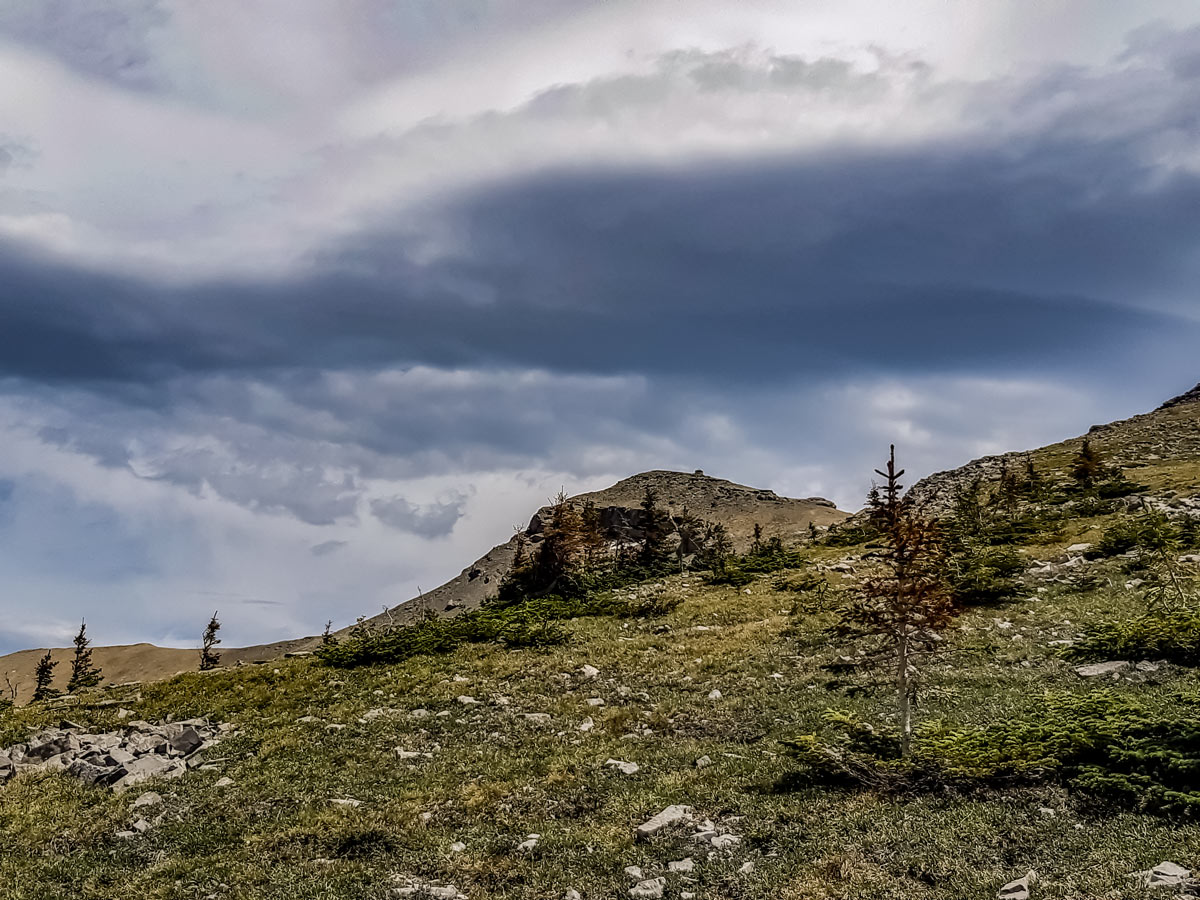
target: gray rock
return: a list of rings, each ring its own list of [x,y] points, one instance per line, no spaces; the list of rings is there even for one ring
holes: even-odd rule
[[[164,802],[162,796],[156,792],[148,791],[139,795],[131,804],[131,808],[136,809],[162,804]]]
[[[126,750],[138,756],[150,753],[165,753],[168,745],[166,738],[159,734],[143,733],[134,733],[127,738],[124,745]]]
[[[68,774],[87,784],[106,786],[115,782],[126,775],[126,769],[119,766],[99,766],[81,759],[75,759],[65,768]]]
[[[684,805],[670,805],[636,828],[636,838],[640,840],[648,839],[670,825],[690,820],[692,813],[691,807]]]
[[[1074,667],[1074,671],[1080,676],[1087,678],[1094,677],[1115,676],[1130,666],[1129,661],[1108,661]]]
[[[186,725],[175,736],[169,739],[170,750],[181,756],[188,756],[202,748],[206,742],[192,725]]]
[[[177,777],[186,771],[185,767],[169,759],[159,756],[150,755],[143,756],[126,766],[126,775],[115,783],[121,790],[156,778],[164,778]]]
[[[633,886],[630,890],[629,893],[632,898],[640,898],[640,900],[658,900],[663,897],[666,885],[666,879],[662,876],[642,881]]]
[[[1191,871],[1175,863],[1169,861],[1165,861],[1147,871],[1131,873],[1130,877],[1136,880],[1140,885],[1150,887],[1173,887],[1187,885],[1191,878]]]
[[[1036,880],[1036,873],[1031,869],[1026,875],[1003,886],[998,892],[997,897],[1001,900],[1029,900],[1031,886]]]
[[[618,769],[623,774],[628,775],[632,775],[638,772],[640,768],[637,763],[609,758],[604,765]]]

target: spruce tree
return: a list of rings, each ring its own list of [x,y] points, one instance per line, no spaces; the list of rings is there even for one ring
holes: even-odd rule
[[[1083,488],[1090,489],[1098,479],[1104,475],[1104,464],[1100,453],[1092,447],[1089,439],[1085,438],[1073,461],[1072,468],[1072,475]]]
[[[943,550],[936,524],[922,516],[910,497],[902,496],[901,476],[905,473],[895,467],[894,445],[885,471],[876,470],[885,480],[881,489],[872,496],[872,519],[882,534],[884,572],[866,579],[860,592],[839,611],[838,634],[865,638],[876,643],[872,661],[890,668],[894,675],[901,756],[906,759],[911,755],[912,701],[917,673],[915,662],[919,655],[932,649],[938,639],[937,633],[950,625],[956,611],[946,586]]]
[[[74,639],[75,647],[70,678],[67,685],[67,692],[72,694],[82,689],[98,686],[102,681],[102,675],[101,670],[92,664],[92,651],[89,640],[86,635],[86,623],[81,621],[81,627]]]
[[[642,511],[641,520],[643,539],[639,555],[639,562],[644,568],[653,572],[662,568],[669,554],[667,546],[667,537],[674,529],[673,522],[669,514],[659,506],[657,490],[648,485],[645,490],[640,506]]]
[[[217,616],[217,612],[214,612],[202,635],[202,647],[200,651],[200,671],[215,669],[219,665],[220,654],[214,650],[215,646],[221,642],[218,633],[221,626]]]
[[[59,691],[52,686],[54,668],[59,664],[51,659],[51,651],[47,650],[44,656],[40,658],[35,669],[35,686],[32,698],[34,702],[50,699],[59,695]]]

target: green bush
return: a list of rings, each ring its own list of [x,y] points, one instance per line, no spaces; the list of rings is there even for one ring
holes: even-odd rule
[[[379,626],[360,621],[346,639],[324,644],[314,652],[327,665],[344,668],[367,665],[400,662],[416,656],[450,652],[467,643],[497,643],[509,649],[541,648],[560,645],[570,640],[570,632],[559,623],[564,620],[587,616],[652,617],[664,615],[678,606],[681,600],[656,594],[621,600],[609,591],[580,598],[552,596],[512,601],[495,600],[476,610],[451,618],[428,617],[415,623],[399,626]]]
[[[774,537],[764,542],[756,542],[747,553],[721,560],[704,579],[707,583],[716,585],[743,586],[753,581],[756,576],[806,567],[809,561],[802,550],[786,548],[779,537]]]
[[[1026,569],[1026,561],[1010,547],[965,547],[952,555],[949,562],[949,583],[954,599],[962,606],[990,606],[1012,600],[1019,587],[1018,577]]]
[[[1087,626],[1075,644],[1065,649],[1064,654],[1067,658],[1078,661],[1129,660],[1163,660],[1184,666],[1200,666],[1200,613],[1183,609],[1169,610],[1154,610],[1127,621],[1114,623],[1100,623]]]
[[[972,789],[1005,787],[1020,784],[1058,783],[1099,803],[1167,815],[1200,815],[1200,697],[1180,695],[1168,715],[1149,710],[1138,702],[1108,689],[1082,694],[1049,694],[1023,719],[977,727],[953,727],[931,722],[919,728],[912,761],[899,760],[896,737],[842,714],[828,715],[826,736],[806,735],[783,743],[790,754],[805,765],[800,777],[810,781],[885,790]]]

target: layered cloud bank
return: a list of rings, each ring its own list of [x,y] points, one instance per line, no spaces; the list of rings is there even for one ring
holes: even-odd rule
[[[587,490],[646,467],[683,467],[856,507],[883,446],[895,440],[910,472],[924,472],[994,450],[1036,445],[1142,409],[1195,382],[1200,226],[1200,18],[1183,3],[1144,4],[1097,16],[1092,5],[910,4],[714,4],[620,3],[215,3],[27,1],[0,10],[0,574],[5,606],[0,649],[63,642],[84,615],[98,640],[191,643],[213,608],[220,608],[230,643],[252,643],[346,622],[445,580],[557,489]]]

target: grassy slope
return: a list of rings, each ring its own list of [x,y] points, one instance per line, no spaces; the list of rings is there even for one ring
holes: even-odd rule
[[[1125,873],[1168,859],[1194,864],[1200,829],[1136,815],[1091,816],[1055,790],[1022,791],[981,798],[929,798],[904,802],[810,788],[774,794],[770,787],[792,768],[773,739],[818,727],[821,712],[832,704],[886,716],[882,691],[854,697],[828,690],[829,676],[817,666],[838,651],[821,637],[822,614],[788,616],[792,598],[763,578],[748,589],[716,588],[672,578],[665,587],[686,597],[661,635],[649,623],[599,619],[576,622],[574,644],[546,653],[475,647],[444,657],[341,674],[308,660],[180,678],[145,688],[135,711],[146,718],[202,714],[237,723],[244,733],[219,748],[221,773],[198,773],[157,788],[178,817],[131,841],[112,836],[131,822],[131,795],[117,796],[52,775],[24,776],[0,792],[0,898],[90,897],[353,898],[390,896],[393,872],[452,881],[472,897],[555,898],[572,886],[588,898],[628,896],[624,866],[663,867],[668,860],[694,855],[698,863],[691,888],[672,876],[668,897],[689,888],[700,897],[981,897],[1033,866],[1044,878],[1038,897],[1096,897],[1126,887]],[[933,672],[924,703],[956,721],[990,722],[1017,713],[1046,689],[1087,689],[1044,645],[1088,616],[1132,601],[1107,593],[1056,597],[966,617],[954,653]],[[686,803],[745,837],[737,851],[707,860],[682,835],[635,845],[633,827],[669,803]],[[6,723],[7,741],[54,714],[28,709]],[[1124,688],[1153,695],[1196,679],[1176,673],[1163,681]],[[117,727],[111,707],[71,713],[92,725]],[[642,771],[625,777],[602,764],[610,757],[638,762]],[[433,753],[431,760],[400,762],[396,747]],[[513,850],[532,831],[543,836],[532,855]],[[362,724],[363,713],[380,706],[399,711]],[[451,715],[413,720],[406,713],[417,707]],[[654,728],[653,736],[621,740],[634,725]],[[552,725],[536,725],[519,715],[550,712]],[[361,799],[359,809],[332,806],[334,796]],[[593,682],[576,672],[586,662],[602,670]],[[455,702],[462,693],[485,702],[475,708]],[[590,714],[598,725],[590,734],[576,728]],[[214,789],[219,774],[232,776],[234,787]],[[1012,630],[994,627],[998,615],[1014,622]],[[693,761],[710,755],[713,766],[696,770]],[[468,845],[459,855],[448,850],[456,839]],[[746,859],[756,864],[750,875],[737,871]],[[601,709],[587,706],[589,696],[607,701]]]

